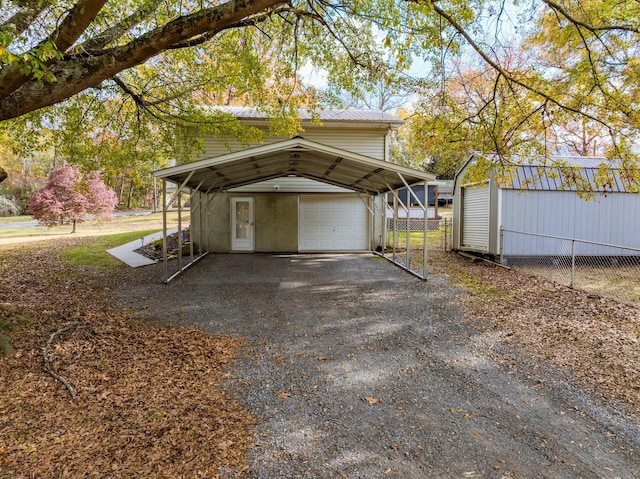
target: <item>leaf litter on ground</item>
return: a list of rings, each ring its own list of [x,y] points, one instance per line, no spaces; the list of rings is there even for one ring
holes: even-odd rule
[[[486,325],[494,340],[513,347],[522,353],[547,362],[568,375],[586,391],[599,397],[604,401],[614,400],[630,407],[629,412],[640,415],[640,305],[599,296],[510,269],[490,265],[486,262],[472,263],[454,254],[434,251],[431,257],[432,270],[446,276],[455,284],[462,286],[468,292],[462,299],[467,320]],[[514,360],[503,356],[505,363]]]
[[[0,478],[55,477],[59,478],[98,477],[124,478],[129,477],[236,477],[248,469],[246,454],[253,436],[251,430],[254,420],[242,407],[225,393],[221,385],[242,343],[241,339],[227,336],[211,336],[199,330],[169,326],[162,327],[136,319],[110,302],[108,292],[111,279],[108,270],[72,268],[55,260],[54,247],[3,251],[0,257],[0,315],[5,323],[13,325],[7,334],[16,352],[10,357],[0,356]],[[75,387],[78,396],[73,400],[61,382],[45,372],[42,348],[53,333],[70,324],[75,326],[55,337],[48,352],[53,369]]]
[[[208,335],[199,330],[143,322],[111,302],[108,285],[123,279],[104,269],[70,267],[56,260],[56,246],[4,251],[0,257],[0,329],[11,338],[16,354],[0,358],[0,477],[31,477],[241,477],[248,469],[247,450],[252,447],[254,419],[223,391],[222,385],[243,341],[236,337]],[[547,361],[573,377],[580,386],[604,399],[614,399],[630,406],[637,413],[640,409],[640,309],[638,305],[602,298],[511,270],[466,262],[455,255],[431,252],[431,269],[467,290],[461,297],[467,320],[483,326],[490,337],[539,360]],[[62,384],[44,371],[42,349],[53,333],[70,324],[75,326],[55,339],[48,353],[54,369],[77,389],[77,398],[73,401]],[[379,399],[365,396],[362,401],[375,405]],[[514,358],[497,357],[507,363]],[[88,240],[67,240],[65,244]]]

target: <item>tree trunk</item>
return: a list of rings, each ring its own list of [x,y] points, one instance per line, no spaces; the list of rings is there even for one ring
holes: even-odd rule
[[[76,219],[72,219],[72,229],[71,234],[72,234],[76,233]]]
[[[130,179],[129,185],[129,189],[127,201],[127,207],[125,208],[129,209],[131,208],[131,204],[132,200],[134,185],[133,179]]]

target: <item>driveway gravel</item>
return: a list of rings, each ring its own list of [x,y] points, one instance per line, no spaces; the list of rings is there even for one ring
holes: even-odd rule
[[[194,324],[214,334],[231,334],[245,337],[244,352],[230,372],[227,388],[258,420],[248,476],[254,478],[629,478],[640,477],[640,424],[614,404],[601,404],[564,380],[562,374],[522,356],[512,368],[493,360],[489,349],[502,346],[493,342],[490,327],[463,319],[458,300],[461,293],[437,275],[424,282],[372,255],[254,255],[209,255],[167,286],[159,282],[161,267],[157,265],[132,272],[130,281],[117,291],[121,301],[146,315],[174,324]]]

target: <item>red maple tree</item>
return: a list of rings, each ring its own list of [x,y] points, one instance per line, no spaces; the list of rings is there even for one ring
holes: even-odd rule
[[[69,221],[73,224],[72,234],[76,232],[76,223],[85,219],[90,214],[109,221],[117,202],[117,198],[114,192],[105,185],[97,171],[83,176],[78,169],[70,165],[64,165],[52,171],[45,186],[34,193],[29,202],[29,212],[40,222],[49,227]]]

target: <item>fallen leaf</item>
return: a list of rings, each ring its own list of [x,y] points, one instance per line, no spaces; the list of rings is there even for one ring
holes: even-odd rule
[[[291,393],[287,391],[279,391],[275,393],[275,394],[278,399],[283,400],[288,398],[291,397]]]
[[[364,397],[361,399],[369,404],[376,404],[380,402],[381,401],[373,397],[367,396],[368,397]]]

